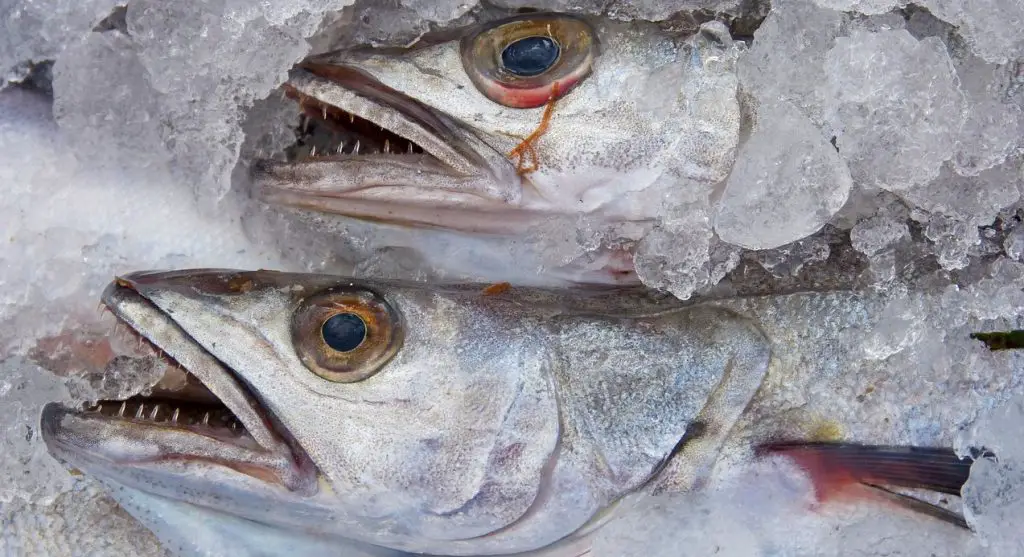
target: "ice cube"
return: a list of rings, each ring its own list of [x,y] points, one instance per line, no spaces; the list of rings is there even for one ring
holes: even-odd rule
[[[688,299],[700,288],[707,285],[710,277],[709,265],[710,261],[709,251],[713,234],[710,223],[707,207],[695,202],[682,208],[678,205],[671,210],[675,217],[665,219],[646,234],[637,246],[634,258],[637,273],[642,282],[649,287],[667,290],[680,299]],[[737,257],[732,266],[739,262]]]
[[[725,241],[750,249],[769,249],[793,242],[819,230],[846,202],[853,183],[844,162],[816,127],[790,103],[780,102],[760,105],[753,134],[739,150],[736,163],[727,181],[725,190],[717,206],[714,221],[715,232]]]
[[[976,176],[960,176],[947,164],[942,166],[938,177],[928,183],[900,191],[898,195],[916,206],[929,212],[945,215],[956,220],[960,220],[979,226],[991,223],[1000,210],[1016,203],[1020,198],[1019,186],[1021,181],[1021,172],[1024,167],[1024,158],[1013,158],[996,167],[983,171]]]
[[[97,164],[105,164],[117,169],[128,166],[141,170],[166,174],[170,156],[160,134],[160,115],[159,96],[153,90],[146,70],[138,58],[137,48],[129,37],[119,31],[114,30],[102,33],[93,33],[67,47],[53,68],[54,116],[66,136],[75,143],[79,153]]]
[[[867,185],[895,191],[926,183],[938,176],[940,165],[951,157],[962,122],[964,99],[959,89],[954,68],[944,45],[939,39],[931,37],[918,41],[906,30],[881,31],[876,33],[856,30],[848,37],[840,37],[826,56],[828,78],[823,84],[827,119],[837,135],[837,145],[842,156],[848,163],[854,180]]]
[[[973,52],[988,62],[1002,64],[1024,56],[1024,35],[1020,32],[1024,27],[1024,3],[1019,0],[978,0],[968,3],[957,0],[924,0],[920,3],[937,17],[957,27],[970,46]]]
[[[955,61],[959,78],[967,97],[967,109],[965,122],[957,138],[957,143],[953,161],[955,170],[962,175],[974,175],[1000,164],[1015,150],[1024,147],[1024,108],[1010,97],[1019,71],[1019,64],[991,65],[973,56],[966,56]]]
[[[822,8],[808,1],[796,0],[776,4],[754,35],[753,45],[738,61],[738,74],[744,89],[758,98],[767,100],[780,99],[792,103],[815,122],[820,122],[823,102],[822,91],[819,86],[825,79],[825,55],[833,46],[843,24],[843,15],[836,11]]]
[[[851,231],[851,239],[853,247],[868,256],[872,256],[882,251],[901,239],[909,235],[909,230],[905,221],[898,219],[877,216],[859,222]]]

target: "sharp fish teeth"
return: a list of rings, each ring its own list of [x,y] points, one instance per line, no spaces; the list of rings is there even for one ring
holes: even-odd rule
[[[202,424],[205,425],[209,425],[210,416],[210,412],[205,412],[202,419]]]
[[[349,113],[349,117],[350,123],[354,123],[355,118],[354,115],[355,114]]]
[[[179,417],[180,413],[180,409],[179,408],[175,408],[172,414],[170,421],[175,424],[178,422]]]
[[[127,408],[127,401],[123,401],[118,411],[118,417],[124,417],[125,412]]]
[[[144,411],[144,404],[142,403],[141,402],[135,414],[135,418],[137,419],[141,419],[143,415]]]
[[[157,418],[161,407],[160,404],[156,404],[150,413],[149,418],[151,420],[156,421]]]
[[[357,140],[353,149],[352,153],[355,154],[359,154],[360,148],[360,140],[357,139]]]
[[[390,153],[390,144],[388,139],[385,139],[384,144],[384,152],[386,153]]]

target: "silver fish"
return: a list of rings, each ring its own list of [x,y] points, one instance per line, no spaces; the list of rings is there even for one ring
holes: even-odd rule
[[[282,555],[395,556],[409,553],[454,556],[521,555],[560,557],[585,554],[602,526],[646,496],[687,491],[701,484],[718,459],[721,448],[762,383],[772,358],[771,344],[754,322],[726,309],[709,306],[685,307],[670,297],[620,289],[560,291],[484,286],[357,281],[335,276],[220,270],[131,273],[109,285],[102,300],[116,317],[182,368],[188,380],[164,379],[149,394],[73,410],[53,403],[44,409],[40,430],[51,454],[104,483],[118,502],[180,555]],[[773,442],[761,452],[790,454],[827,485],[854,479],[864,483],[924,486],[955,495],[971,467],[948,450]]]
[[[228,538],[234,554],[382,555],[409,552],[443,555],[580,554],[591,535],[616,509],[651,491],[688,489],[716,458],[719,447],[761,383],[770,359],[769,345],[755,324],[727,310],[682,308],[621,291],[570,292],[354,281],[333,276],[206,270],[126,275],[107,288],[102,300],[116,316],[204,384],[217,400],[161,390],[125,401],[104,401],[83,411],[48,405],[41,423],[44,438],[53,455],[106,483],[115,497],[171,547],[184,546],[183,555],[214,551]],[[351,543],[345,550],[326,551],[341,542]]]
[[[309,118],[353,135],[346,145],[318,149],[319,155],[289,162],[258,161],[252,176],[259,198],[272,205],[411,227],[432,228],[469,235],[522,236],[538,226],[561,226],[564,235],[574,233],[582,216],[592,223],[648,227],[658,220],[667,201],[708,198],[732,167],[739,139],[740,113],[735,62],[741,48],[721,22],[708,22],[690,37],[678,37],[652,24],[618,22],[553,13],[532,13],[490,22],[465,30],[454,39],[401,51],[341,51],[309,59],[292,72],[284,88]],[[603,277],[587,277],[590,282],[623,283],[620,263],[614,260]]]

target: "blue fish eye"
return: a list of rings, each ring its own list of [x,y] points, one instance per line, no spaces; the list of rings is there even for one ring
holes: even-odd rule
[[[321,328],[321,333],[326,344],[331,348],[340,352],[349,352],[361,345],[366,336],[366,325],[362,318],[356,314],[347,312],[334,315],[325,321]]]
[[[501,54],[502,67],[512,74],[523,77],[532,77],[544,73],[556,62],[560,54],[560,46],[551,37],[533,36],[520,39],[511,43],[505,47]]]

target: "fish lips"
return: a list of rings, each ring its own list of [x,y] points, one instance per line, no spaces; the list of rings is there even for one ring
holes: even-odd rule
[[[152,398],[136,397],[122,401],[104,401],[83,409],[74,409],[59,403],[49,403],[43,409],[40,421],[41,435],[51,455],[68,464],[99,476],[123,477],[147,469],[162,469],[169,473],[194,474],[197,466],[237,472],[270,486],[280,486],[297,495],[310,496],[318,491],[317,471],[311,459],[284,428],[266,411],[232,371],[192,338],[166,314],[146,298],[138,284],[156,279],[161,274],[135,273],[114,281],[103,291],[102,302],[120,322],[197,378],[223,406],[223,412],[235,418],[231,425],[209,422],[210,411],[192,411],[191,419],[179,418],[180,407],[171,419],[159,420]],[[142,411],[148,402],[154,410],[150,416]],[[187,400],[181,406],[189,414]],[[235,431],[240,422],[243,431]]]

